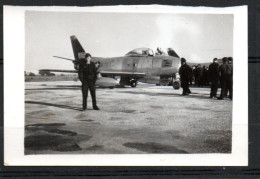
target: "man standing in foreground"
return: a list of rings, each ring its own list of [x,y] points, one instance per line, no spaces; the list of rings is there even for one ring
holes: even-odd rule
[[[213,60],[213,64],[212,62],[209,66],[209,76],[211,84],[211,87],[210,98],[214,98],[212,97],[216,98],[218,88],[219,74],[219,63],[218,65],[217,60],[219,59],[215,58]]]
[[[190,66],[186,64],[186,60],[183,58],[181,58],[181,66],[179,70],[179,72],[181,80],[181,87],[183,88],[183,92],[182,95],[189,95],[191,92],[189,88],[189,81],[192,75],[192,70]]]
[[[90,92],[92,100],[93,109],[95,110],[99,110],[98,106],[96,105],[96,101],[95,84],[97,77],[97,72],[95,64],[91,60],[91,55],[88,53],[82,55],[86,54],[85,55],[85,57],[79,57],[78,66],[78,76],[80,80],[82,83],[82,87],[83,105],[83,110],[84,112],[87,108],[87,104],[88,90],[89,88]],[[79,56],[81,55],[83,54],[79,54]]]
[[[223,60],[223,64],[219,67],[220,78],[222,79],[222,87],[220,97],[218,99],[220,100],[224,99],[225,95],[229,89],[230,95],[229,93],[229,97],[232,101],[232,81],[233,71],[233,67],[232,65],[227,63],[227,59],[228,60],[225,56],[222,60]]]

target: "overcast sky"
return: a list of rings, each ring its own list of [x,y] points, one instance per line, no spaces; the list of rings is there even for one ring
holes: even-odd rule
[[[25,70],[35,72],[40,69],[73,69],[72,63],[68,61],[51,57],[54,55],[69,58],[74,58],[70,40],[70,35],[76,35],[85,50],[94,56],[103,57],[111,57],[122,56],[133,49],[141,47],[147,47],[154,50],[158,47],[161,47],[163,51],[170,47],[174,49],[179,56],[186,58],[188,62],[211,62],[214,57],[220,58],[233,55],[233,15],[206,15],[184,14],[151,14],[129,13],[99,13],[69,12],[47,12],[27,11],[25,15]]]

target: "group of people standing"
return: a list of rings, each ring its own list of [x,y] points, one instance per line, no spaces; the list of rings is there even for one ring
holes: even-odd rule
[[[216,98],[220,100],[221,100],[228,96],[232,101],[233,81],[233,58],[231,57],[223,57],[222,60],[223,64],[219,65],[218,63],[218,59],[216,58],[213,59],[213,63],[210,64],[208,69],[206,72],[207,76],[207,80],[211,87],[210,98]],[[183,88],[183,92],[182,95],[189,95],[191,92],[189,88],[189,85],[192,78],[194,74],[194,69],[193,69],[188,65],[187,64],[185,59],[181,57],[181,66],[179,70],[179,72],[181,80],[181,87]],[[196,75],[195,77],[195,84],[201,85],[202,79],[205,83],[205,78],[202,78],[203,70],[205,75],[205,68],[206,67],[202,68],[199,65],[196,72],[199,73],[196,80]],[[217,97],[217,92],[219,84],[221,87],[221,92],[219,97]]]
[[[193,78],[195,82],[195,85],[199,87],[201,86],[205,86],[209,85],[209,71],[208,67],[204,66],[206,65],[201,66],[201,64],[200,64],[192,66],[192,78],[190,80],[190,85],[192,85]]]

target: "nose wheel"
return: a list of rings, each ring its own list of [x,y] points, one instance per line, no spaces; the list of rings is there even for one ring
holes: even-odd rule
[[[173,88],[177,90],[178,89],[180,88],[180,83],[176,81],[174,82],[173,83]]]

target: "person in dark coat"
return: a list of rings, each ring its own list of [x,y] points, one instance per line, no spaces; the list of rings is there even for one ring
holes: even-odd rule
[[[198,65],[197,71],[198,75],[197,73],[198,77],[198,87],[202,86],[203,84],[203,69],[199,63]]]
[[[195,80],[195,86],[198,86],[198,81],[199,77],[198,70],[198,66],[195,66],[194,70],[193,68],[193,72]]]
[[[96,103],[96,98],[95,85],[97,78],[97,69],[95,63],[91,61],[91,56],[89,53],[85,53],[85,58],[80,58],[78,61],[78,76],[82,84],[82,88],[83,106],[83,110],[84,112],[87,108],[87,104],[88,90],[90,90],[90,92],[92,100],[93,109],[95,110],[99,110],[99,109]]]
[[[223,100],[225,96],[225,92],[226,94],[228,90],[230,92],[229,97],[232,101],[232,83],[233,79],[232,81],[233,71],[233,67],[232,65],[227,63],[228,58],[225,57],[221,60],[223,60],[223,64],[219,67],[219,71],[220,77],[222,80],[222,84],[220,97],[217,99],[222,100]]]
[[[208,85],[207,84],[207,71],[205,65],[203,65],[202,70],[203,68],[202,77],[202,86]]]
[[[218,59],[216,58],[214,58],[213,61],[214,62],[209,65],[209,72],[208,70],[209,75],[209,79],[211,83],[211,87],[210,98],[216,97],[214,98],[216,98],[218,88],[219,74],[219,68]]]
[[[209,67],[206,67],[206,84],[208,87],[209,83]]]
[[[228,59],[227,57],[228,63],[232,68],[233,70],[233,58],[232,57],[228,57]],[[232,75],[231,82],[231,86],[232,88],[231,89],[233,90],[233,72]],[[230,97],[230,93],[233,93],[228,90],[226,93],[226,97],[229,92],[229,99]],[[232,98],[232,97],[231,96],[231,98]]]
[[[193,80],[195,77],[194,76],[194,72],[195,66],[190,67],[192,68],[192,73],[189,81],[189,85],[192,85]]]
[[[183,88],[183,92],[182,95],[189,95],[191,92],[189,88],[189,81],[192,75],[192,68],[188,65],[186,64],[186,60],[183,58],[181,58],[181,66],[179,70],[180,77],[181,81],[181,87]]]

